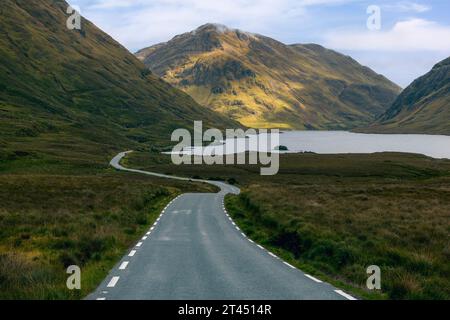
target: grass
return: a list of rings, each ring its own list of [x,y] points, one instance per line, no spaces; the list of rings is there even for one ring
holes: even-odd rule
[[[0,299],[81,299],[94,290],[114,265],[156,219],[163,207],[178,194],[188,191],[214,191],[211,187],[201,184],[186,184],[179,182],[147,177],[135,174],[121,173],[108,169],[91,175],[77,174],[68,175],[60,174],[0,174],[0,184],[2,188],[0,195],[0,288]],[[66,267],[73,264],[82,267],[82,290],[69,291],[66,287]]]
[[[165,156],[137,153],[128,158],[129,165],[157,171],[193,177],[231,179],[238,183],[242,191],[240,196],[228,196],[226,200],[227,209],[247,235],[302,269],[343,288],[360,297],[371,299],[450,299],[450,246],[448,236],[450,229],[450,161],[430,159],[424,156],[405,154],[340,155],[291,154],[282,156],[280,174],[272,177],[260,177],[258,166],[172,166]],[[374,264],[380,266],[382,274],[382,290],[375,292],[366,289],[366,267]]]

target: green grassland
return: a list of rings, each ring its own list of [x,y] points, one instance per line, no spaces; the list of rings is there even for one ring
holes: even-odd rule
[[[189,184],[133,174],[116,172],[112,169],[93,170],[88,174],[82,170],[78,173],[67,174],[29,173],[20,173],[17,168],[15,173],[0,173],[0,299],[79,299],[84,297],[96,288],[114,265],[156,219],[163,207],[178,194],[189,191],[212,192],[214,188],[203,184]],[[66,268],[70,265],[79,265],[82,271],[82,290],[69,291],[66,286]]]
[[[228,196],[226,200],[227,209],[247,235],[292,263],[321,278],[346,289],[359,297],[374,299],[450,299],[450,245],[448,236],[450,229],[450,160],[435,160],[421,155],[387,153],[368,155],[335,155],[291,154],[282,156],[280,173],[272,177],[259,176],[259,166],[172,166],[167,156],[147,153],[135,153],[126,160],[127,165],[144,169],[186,176],[229,180],[238,184],[243,192],[238,196]],[[380,266],[382,271],[382,292],[368,291],[365,287],[367,277],[366,268],[374,264]]]

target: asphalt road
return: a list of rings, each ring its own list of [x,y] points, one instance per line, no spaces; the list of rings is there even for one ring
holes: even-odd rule
[[[95,292],[88,296],[90,300],[126,300],[130,299],[145,300],[151,299],[186,300],[198,300],[227,299],[234,300],[249,299],[324,300],[353,299],[352,297],[328,284],[306,274],[283,261],[245,236],[228,215],[224,207],[224,196],[229,193],[239,193],[239,189],[226,183],[206,181],[220,187],[221,191],[216,194],[184,194],[176,198],[164,209],[159,218],[151,228],[111,271]],[[180,180],[192,180],[186,178],[176,177],[125,168],[120,165],[120,160],[128,153],[121,153],[111,161],[111,165],[117,169]]]

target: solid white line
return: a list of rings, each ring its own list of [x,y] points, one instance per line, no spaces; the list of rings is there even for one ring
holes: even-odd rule
[[[322,283],[322,281],[308,274],[305,274],[305,276],[318,283]]]
[[[143,246],[141,245],[144,243],[140,242],[136,244],[136,248],[137,247]]]
[[[293,269],[297,269],[295,267],[290,264],[286,262],[283,262],[283,263]]]
[[[125,270],[129,263],[128,261],[125,261],[120,265],[119,270]]]
[[[132,250],[129,254],[129,255],[127,256],[132,257],[135,255],[136,251],[137,250]]]
[[[145,236],[141,239],[145,241],[146,239],[147,241],[147,238],[149,237]]]
[[[117,277],[113,277],[107,286],[107,287],[112,288],[110,287],[115,287],[115,286],[120,278],[121,277],[115,276]]]
[[[103,297],[102,298],[98,298],[95,300],[102,301],[106,300],[107,299]]]
[[[334,290],[335,292],[348,299],[349,300],[357,300],[357,299],[346,293],[341,290]]]

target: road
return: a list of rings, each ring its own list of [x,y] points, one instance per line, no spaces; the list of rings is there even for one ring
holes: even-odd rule
[[[229,216],[224,207],[224,196],[229,193],[239,194],[239,188],[220,182],[204,181],[220,187],[221,191],[216,194],[183,194],[170,202],[153,226],[148,231],[111,271],[95,292],[86,298],[94,300],[148,300],[152,299],[185,300],[210,300],[214,299],[235,300],[247,299],[256,300],[275,300],[279,299],[294,300],[304,299],[308,300],[355,299],[330,285],[300,271],[246,237]],[[119,162],[129,152],[125,152],[116,156],[110,163],[116,169],[160,177],[190,181],[191,179],[171,176],[125,168]]]

